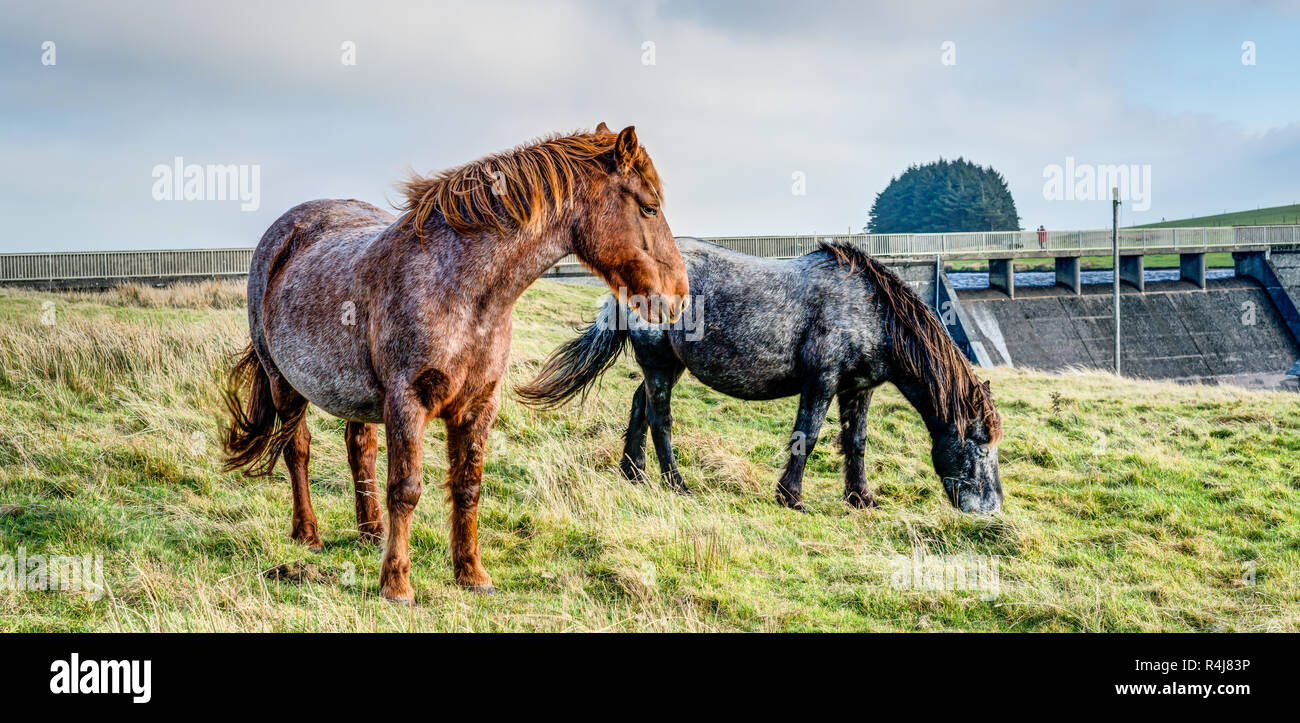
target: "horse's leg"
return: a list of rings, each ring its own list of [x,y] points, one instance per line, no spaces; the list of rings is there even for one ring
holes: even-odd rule
[[[311,436],[307,425],[306,412],[307,400],[275,373],[268,373],[271,395],[285,438],[282,454],[291,484],[292,498],[291,539],[305,544],[313,551],[322,551],[323,544],[319,537],[316,517],[310,499],[308,471],[310,440]]]
[[[793,509],[802,510],[802,480],[807,458],[813,451],[832,396],[829,386],[819,379],[806,384],[800,398],[799,407],[790,443],[790,456],[777,486],[776,495],[777,502]]]
[[[386,499],[389,519],[387,540],[380,575],[380,590],[383,597],[390,600],[409,604],[413,602],[413,590],[409,583],[408,537],[414,509],[422,493],[421,469],[423,433],[428,413],[410,389],[389,393],[385,403],[384,416],[388,461]]]
[[[485,447],[499,404],[499,395],[495,390],[479,408],[459,419],[448,421],[447,432],[450,473],[449,482],[449,498],[452,504],[451,521],[451,544],[454,570],[457,583],[469,590],[486,594],[495,593],[491,579],[482,565],[477,533],[477,512],[484,461]]]
[[[310,435],[306,420],[307,400],[283,379],[274,367],[264,366],[263,371],[266,375],[272,403],[281,427],[275,434],[272,445],[284,445],[279,453],[283,458],[291,486],[292,498],[291,539],[306,544],[312,551],[321,551],[323,546],[318,534],[317,520],[311,505],[308,474]]]
[[[841,428],[840,439],[841,450],[845,458],[845,477],[844,500],[852,506],[859,508],[874,507],[876,503],[866,483],[864,461],[867,414],[873,390],[842,392],[838,397]]]
[[[658,458],[662,475],[666,483],[679,493],[689,494],[689,490],[684,483],[676,462],[672,446],[671,427],[672,423],[671,406],[671,392],[684,367],[677,366],[672,368],[646,369],[645,387],[647,394],[648,422]]]
[[[362,540],[376,543],[382,540],[384,529],[376,477],[377,445],[377,425],[351,421],[346,424],[345,437],[348,453],[348,460],[355,488],[355,505],[358,529]]]
[[[293,540],[306,544],[311,551],[322,551],[323,544],[318,534],[317,522],[310,498],[308,471],[310,439],[311,437],[304,414],[297,419],[297,424],[283,451],[283,456],[291,483],[293,506],[291,536]]]
[[[645,481],[647,477],[645,469],[645,440],[647,429],[647,398],[646,385],[643,381],[634,394],[628,427],[625,433],[625,444],[620,466],[624,476],[634,482]]]

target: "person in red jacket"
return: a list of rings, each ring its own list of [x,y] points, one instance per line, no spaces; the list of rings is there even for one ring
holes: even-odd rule
[[[1041,249],[1045,248],[1046,236],[1046,232],[1044,226],[1040,224],[1040,226],[1037,231],[1038,231],[1037,238],[1040,248]]]

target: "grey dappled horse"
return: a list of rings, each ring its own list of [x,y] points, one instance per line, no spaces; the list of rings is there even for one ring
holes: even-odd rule
[[[1002,428],[989,391],[926,304],[889,269],[851,245],[827,244],[807,255],[787,260],[758,258],[696,239],[679,237],[677,242],[688,273],[692,301],[681,320],[668,326],[641,323],[631,311],[636,299],[620,302],[610,296],[598,319],[579,336],[556,351],[534,381],[517,391],[527,403],[555,406],[592,386],[629,339],[645,379],[634,395],[620,469],[632,481],[645,478],[645,433],[649,426],[665,482],[687,493],[671,447],[671,392],[684,369],[712,389],[740,399],[761,400],[800,395],[788,461],[775,491],[779,503],[802,509],[802,475],[833,396],[839,400],[840,442],[845,458],[845,501],[856,507],[875,506],[864,471],[866,415],[874,388],[887,381],[893,383],[922,416],[932,439],[932,462],[951,503],[964,512],[987,513],[1001,509],[1002,497],[997,451]]]

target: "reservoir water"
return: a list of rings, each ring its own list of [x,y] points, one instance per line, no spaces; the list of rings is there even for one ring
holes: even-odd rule
[[[987,288],[989,276],[987,272],[949,272],[947,276],[955,289],[970,289]],[[1056,282],[1054,271],[1016,271],[1015,276],[1015,286],[1054,286]],[[1113,273],[1109,270],[1101,271],[1081,271],[1081,280],[1084,285],[1100,284],[1113,285]],[[1144,273],[1146,282],[1169,281],[1177,281],[1179,277],[1179,269],[1147,269]],[[1234,276],[1234,269],[1230,268],[1211,268],[1206,270],[1206,280],[1230,278]]]

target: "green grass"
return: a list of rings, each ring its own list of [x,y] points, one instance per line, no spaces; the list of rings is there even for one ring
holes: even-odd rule
[[[1023,258],[1013,261],[1016,271],[1055,271],[1055,259],[1050,258]],[[988,272],[987,260],[975,259],[958,259],[948,261],[945,268],[949,271],[969,271]],[[1151,254],[1144,257],[1145,268],[1178,268],[1180,261],[1178,254]],[[1081,270],[1110,270],[1113,266],[1113,257],[1109,256],[1080,257]],[[1207,268],[1217,268],[1221,267],[1232,268],[1234,264],[1231,252],[1206,253]]]
[[[234,287],[210,286],[69,296],[0,289],[0,503],[23,508],[0,513],[0,554],[102,554],[107,589],[101,600],[82,593],[0,590],[0,630],[478,630],[1017,630],[1021,631],[1300,630],[1300,409],[1294,395],[1121,380],[1091,371],[1059,375],[1004,369],[989,371],[1006,432],[1000,451],[1006,501],[1004,513],[987,519],[953,512],[928,463],[928,441],[919,418],[891,386],[881,389],[871,412],[867,469],[882,507],[862,512],[842,505],[834,409],[808,467],[805,515],[778,507],[771,501],[796,403],[791,399],[756,404],[722,397],[686,377],[675,394],[675,434],[682,470],[696,494],[682,498],[656,485],[630,486],[616,472],[622,431],[638,370],[624,357],[585,404],[539,413],[506,398],[487,453],[480,523],[483,558],[500,592],[491,598],[460,591],[452,582],[447,541],[443,431],[433,424],[427,436],[424,499],[417,509],[411,537],[413,609],[377,599],[378,549],[358,543],[340,421],[313,412],[312,494],[327,549],[316,555],[288,540],[290,499],[282,468],[272,480],[250,480],[219,471],[215,382],[224,357],[247,340],[242,296]],[[595,288],[538,282],[517,306],[510,384],[528,379],[540,360],[595,308]],[[891,585],[897,559],[914,554],[997,557],[997,592]],[[316,563],[328,574],[317,584],[268,579],[264,570],[300,560]],[[53,325],[42,324],[46,301],[54,304]]]
[[[1275,225],[1300,224],[1300,204],[1289,205],[1233,212],[1169,221],[1164,221],[1136,226],[1131,228],[1168,228]]]

